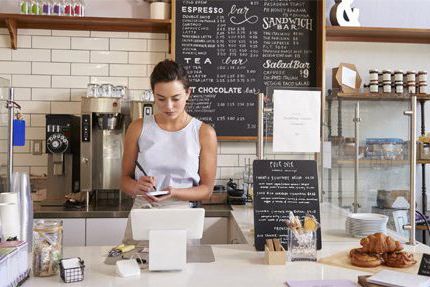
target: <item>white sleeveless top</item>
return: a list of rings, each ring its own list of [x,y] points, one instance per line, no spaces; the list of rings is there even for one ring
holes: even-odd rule
[[[147,174],[156,178],[156,186],[157,190],[163,190],[169,186],[176,188],[186,188],[198,185],[200,181],[199,170],[199,159],[200,151],[199,130],[202,124],[200,120],[193,118],[187,126],[178,131],[172,132],[161,129],[156,122],[154,116],[145,117],[138,143],[139,150],[137,159]],[[135,180],[144,175],[136,166],[135,171]]]

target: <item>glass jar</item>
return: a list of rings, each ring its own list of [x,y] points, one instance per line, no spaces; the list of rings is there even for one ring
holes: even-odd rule
[[[33,275],[36,277],[43,277],[57,275],[59,268],[59,262],[62,257],[62,237],[63,229],[61,220],[36,220],[33,229],[33,265],[32,263]]]
[[[369,80],[370,82],[374,81],[378,82],[379,78],[379,71],[376,69],[372,69],[370,70],[369,71]]]
[[[427,82],[427,71],[419,71],[418,74],[418,82]]]
[[[390,82],[391,84],[391,73],[392,75],[391,70],[383,70],[383,82]]]
[[[378,93],[379,89],[379,87],[378,80],[371,80],[369,85],[369,89],[370,93]]]
[[[403,82],[403,79],[404,75],[402,70],[396,70],[394,73],[394,81],[397,82]]]
[[[287,252],[288,260],[292,262],[297,261],[317,261],[317,232],[315,231],[304,232],[300,233],[292,229],[288,229],[288,250]]]

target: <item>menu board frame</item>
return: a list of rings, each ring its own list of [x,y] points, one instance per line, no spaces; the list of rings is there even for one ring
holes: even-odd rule
[[[315,0],[316,4],[316,19],[314,19],[316,29],[315,33],[316,37],[316,43],[315,45],[316,49],[315,53],[316,57],[316,65],[315,69],[316,73],[316,86],[306,88],[323,88],[324,71],[323,67],[324,51],[325,11],[325,1]],[[172,0],[171,10],[172,20],[170,39],[170,46],[171,58],[176,60],[176,49],[177,45],[176,40],[177,26],[176,28],[177,23],[176,16],[178,6],[176,0]],[[222,134],[222,130],[218,132],[218,140],[223,141],[257,141],[257,128],[255,131],[255,135],[250,136],[232,135],[227,136]],[[255,116],[255,122],[257,122],[258,115],[256,111]],[[257,103],[257,95],[255,95],[255,103]],[[323,109],[324,107],[320,107]]]
[[[290,211],[294,211],[294,214],[303,220],[303,216],[310,212],[320,223],[320,206],[318,182],[318,168],[316,160],[254,160],[253,164],[254,202],[254,237],[255,247],[257,251],[264,251],[265,239],[276,237],[280,239],[285,249],[287,249],[288,237],[288,231],[285,221],[288,217]],[[317,231],[317,249],[320,250],[322,245],[321,238],[321,227]]]

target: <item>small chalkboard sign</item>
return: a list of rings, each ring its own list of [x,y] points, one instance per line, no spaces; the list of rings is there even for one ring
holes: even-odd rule
[[[280,238],[284,248],[288,249],[288,230],[285,221],[288,217],[290,211],[302,219],[307,214],[314,215],[320,223],[320,214],[318,184],[317,166],[316,161],[310,160],[255,160],[253,164],[254,194],[254,214],[255,248],[259,251],[263,251],[266,238]],[[321,249],[321,232],[318,228],[317,235],[317,249]]]
[[[423,257],[422,257],[418,273],[419,275],[430,276],[430,254],[423,254]]]

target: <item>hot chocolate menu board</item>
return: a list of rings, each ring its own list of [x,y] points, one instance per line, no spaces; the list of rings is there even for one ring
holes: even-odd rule
[[[308,160],[255,160],[253,164],[254,200],[254,212],[255,246],[258,251],[263,251],[266,238],[279,238],[285,249],[287,249],[288,239],[288,229],[285,222],[291,211],[303,221],[303,217],[307,214],[314,215],[319,223],[320,220],[317,167],[316,161]],[[317,248],[321,250],[321,236],[320,229],[318,229],[317,236]]]
[[[176,44],[175,59],[187,68],[192,89],[192,95],[188,110],[192,115],[214,126],[218,136],[243,137],[255,137],[257,133],[257,93],[266,91],[266,87],[315,87],[317,76],[316,68],[317,30],[317,0],[241,0],[237,1],[225,0],[177,0],[176,5]]]

